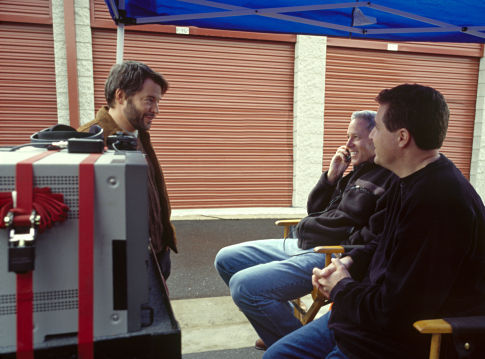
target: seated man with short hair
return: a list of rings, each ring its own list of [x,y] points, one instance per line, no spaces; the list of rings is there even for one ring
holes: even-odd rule
[[[323,173],[319,181],[310,194],[307,207],[309,215],[300,222],[297,228],[297,238],[260,240],[247,242],[222,248],[216,256],[215,267],[228,286],[235,302],[244,313],[259,335],[263,343],[258,340],[260,347],[269,346],[280,338],[301,326],[300,321],[294,316],[289,301],[306,295],[312,291],[311,272],[315,266],[323,266],[325,262],[325,254],[313,253],[312,248],[319,245],[358,244],[370,241],[374,237],[368,226],[369,222],[373,222],[377,228],[383,217],[378,208],[378,202],[388,186],[396,176],[373,162],[374,148],[369,134],[375,123],[375,111],[361,111],[353,113],[348,129],[347,144],[338,148],[327,171]],[[354,167],[352,172],[343,176],[350,163]]]
[[[377,100],[380,105],[377,115],[376,125],[371,133],[376,153],[375,162],[395,173],[399,178],[388,191],[383,232],[363,249],[356,249],[341,259],[332,259],[332,264],[322,270],[315,268],[312,281],[322,293],[334,302],[331,312],[281,339],[265,352],[264,359],[369,358],[428,358],[429,338],[418,333],[412,326],[416,320],[485,314],[485,209],[480,197],[452,162],[439,152],[447,131],[449,112],[445,99],[438,91],[429,87],[405,84],[379,93]],[[362,281],[354,280],[354,273],[367,272]]]

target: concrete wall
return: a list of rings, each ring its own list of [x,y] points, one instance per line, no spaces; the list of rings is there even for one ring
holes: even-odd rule
[[[57,103],[58,123],[69,125],[69,113],[67,65],[66,44],[64,30],[64,11],[63,0],[52,0],[52,11],[53,29],[54,45],[55,65],[56,81]]]
[[[78,81],[79,90],[80,124],[88,122],[94,119],[94,85],[93,66],[92,43],[92,39],[90,19],[90,0],[75,0],[76,41],[77,53]]]
[[[92,47],[92,41],[90,21],[90,0],[75,0],[76,43],[79,101],[80,124],[90,121],[94,118],[94,93],[93,70]],[[54,47],[56,78],[58,121],[63,124],[70,125],[69,112],[67,63],[64,16],[64,0],[52,0],[53,33],[54,37]]]
[[[309,192],[317,182],[322,172],[323,154],[324,107],[325,97],[326,37],[314,36],[304,36],[298,35],[295,48],[294,83],[294,100],[293,147],[294,164],[293,169],[293,194],[292,201],[294,207],[305,207]]]
[[[477,95],[475,120],[473,145],[470,174],[470,181],[485,202],[485,59],[483,56],[480,62]]]

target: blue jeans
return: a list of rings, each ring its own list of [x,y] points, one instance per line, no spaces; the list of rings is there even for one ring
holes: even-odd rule
[[[268,347],[287,334],[301,327],[300,321],[294,317],[292,307],[289,303],[290,300],[304,296],[312,291],[311,275],[314,267],[322,268],[325,264],[325,255],[298,248],[296,237],[285,239],[272,239],[252,241],[226,247],[220,250],[215,259],[215,266],[222,278],[229,287],[234,302],[246,316],[260,337]]]
[[[265,352],[263,359],[349,359],[340,350],[336,344],[333,331],[328,328],[328,323],[330,316],[330,311],[320,318],[312,322],[289,334],[278,341]]]

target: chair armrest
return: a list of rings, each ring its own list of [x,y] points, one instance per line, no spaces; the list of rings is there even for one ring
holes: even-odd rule
[[[325,267],[329,265],[330,265],[331,261],[332,254],[343,253],[345,252],[345,248],[342,246],[318,246],[314,248],[314,252],[317,253],[321,253],[326,254],[325,259]]]
[[[424,320],[416,321],[413,325],[420,333],[425,334],[448,334],[452,333],[452,328],[449,323],[442,319],[433,319],[431,320]]]
[[[275,225],[280,226],[291,226],[296,225],[302,220],[300,219],[288,219],[286,220],[277,220],[275,223]]]
[[[342,246],[318,246],[314,248],[314,252],[317,253],[330,254],[343,253],[345,252],[345,248]]]
[[[275,223],[275,225],[284,227],[284,233],[283,237],[286,239],[289,236],[290,232],[290,227],[293,226],[297,225],[300,221],[302,219],[289,219],[287,220],[277,220]]]
[[[336,254],[340,254],[346,252],[355,248],[360,248],[365,246],[363,245],[342,245],[338,246],[318,246],[314,248],[314,252],[319,253],[327,254],[326,258],[325,259],[325,266],[326,266],[330,265],[331,261],[331,255]]]
[[[336,246],[318,246],[314,248],[314,252],[318,253],[331,254],[342,253],[347,252],[353,249],[365,247],[365,245],[338,245]]]
[[[438,359],[440,356],[441,342],[442,338],[442,334],[448,334],[452,333],[452,328],[449,323],[442,319],[434,319],[432,320],[423,320],[414,322],[413,326],[422,334],[431,334],[431,339],[429,355],[429,359]]]

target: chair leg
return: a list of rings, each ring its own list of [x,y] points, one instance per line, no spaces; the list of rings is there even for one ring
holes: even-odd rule
[[[311,294],[313,301],[309,309],[304,313],[299,310],[298,314],[295,306],[295,316],[301,321],[303,325],[305,325],[312,321],[318,313],[322,306],[326,305],[330,301],[322,295],[317,288],[313,288],[313,290]],[[325,266],[328,266],[330,263],[331,257],[328,253],[326,256],[326,261]],[[300,299],[297,300],[300,301]],[[301,304],[300,307],[301,309]]]
[[[315,317],[316,315],[319,311],[322,306],[328,303],[328,301],[323,295],[319,294],[314,300],[312,304],[301,320],[303,325],[305,325],[312,321]]]
[[[305,325],[312,321],[320,310],[322,306],[326,305],[330,301],[322,295],[317,288],[314,288],[312,292],[313,303],[300,321]],[[331,262],[331,255],[326,253],[325,262],[325,266],[328,266]]]
[[[283,238],[286,239],[289,235],[290,230],[290,226],[284,226],[284,234]]]
[[[429,359],[439,359],[440,353],[441,338],[441,334],[432,334],[431,342],[430,353]]]
[[[306,308],[303,308],[303,303],[300,298],[298,298],[291,301],[292,306],[293,304],[294,312],[294,316],[301,322],[303,321],[303,317],[305,313]]]

